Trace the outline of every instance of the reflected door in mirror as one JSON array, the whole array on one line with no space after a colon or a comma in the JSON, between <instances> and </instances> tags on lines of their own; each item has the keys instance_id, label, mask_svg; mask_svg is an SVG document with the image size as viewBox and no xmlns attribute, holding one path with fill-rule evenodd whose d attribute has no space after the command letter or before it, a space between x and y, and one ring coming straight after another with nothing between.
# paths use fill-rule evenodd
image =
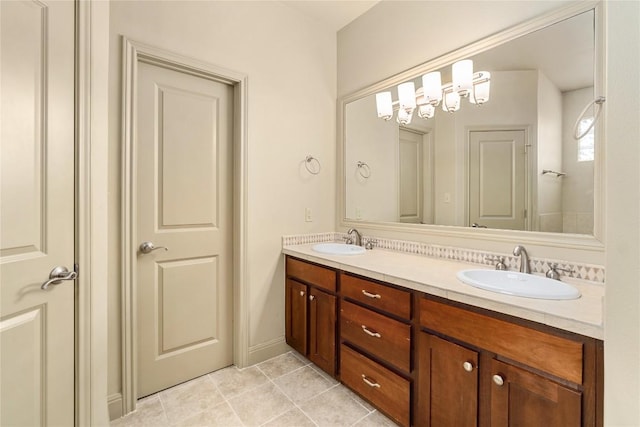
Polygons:
<instances>
[{"instance_id":1,"label":"reflected door in mirror","mask_svg":"<svg viewBox=\"0 0 640 427\"><path fill-rule=\"evenodd\" d=\"M469 131L469 224L477 224L482 227L517 230L526 230L526 155L525 134L524 130L504 130L500 131Z\"/></svg>"}]
</instances>

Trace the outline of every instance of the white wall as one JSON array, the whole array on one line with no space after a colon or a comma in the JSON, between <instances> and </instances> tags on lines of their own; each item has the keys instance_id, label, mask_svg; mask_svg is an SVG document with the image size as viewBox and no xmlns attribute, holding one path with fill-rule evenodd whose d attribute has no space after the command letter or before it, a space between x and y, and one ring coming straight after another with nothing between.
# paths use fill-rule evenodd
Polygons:
<instances>
[{"instance_id":1,"label":"white wall","mask_svg":"<svg viewBox=\"0 0 640 427\"><path fill-rule=\"evenodd\" d=\"M640 2L609 1L607 12L607 85L605 94L607 98L603 115L606 126L605 156L606 162L606 234L607 238L606 271L607 288L605 302L605 426L640 426L640 157L640 78Z\"/></svg>"},{"instance_id":2,"label":"white wall","mask_svg":"<svg viewBox=\"0 0 640 427\"><path fill-rule=\"evenodd\" d=\"M594 98L593 87L563 93L563 171L567 173L566 177L562 178L563 190L563 228L565 232L589 233L593 228L593 213L592 209L594 201L593 186L594 162L590 161L578 162L578 142L573 138L574 125L579 115L588 103L592 102Z\"/></svg>"},{"instance_id":3,"label":"white wall","mask_svg":"<svg viewBox=\"0 0 640 427\"><path fill-rule=\"evenodd\" d=\"M113 1L111 5L110 42L110 72L109 225L109 392L113 399L120 391L120 291L120 198L121 36L247 74L248 78L248 224L247 237L250 340L249 363L260 360L284 350L284 273L280 248L282 235L334 230L335 189L336 33L280 2ZM321 174L313 176L306 172L303 162L307 154L315 156L322 164ZM304 207L312 208L313 222L304 222Z\"/></svg>"},{"instance_id":4,"label":"white wall","mask_svg":"<svg viewBox=\"0 0 640 427\"><path fill-rule=\"evenodd\" d=\"M565 4L571 1L472 1L399 1L382 2L338 32L338 96L345 95L466 45Z\"/></svg>"},{"instance_id":5,"label":"white wall","mask_svg":"<svg viewBox=\"0 0 640 427\"><path fill-rule=\"evenodd\" d=\"M538 131L537 146L537 160L535 174L537 181L537 212L533 212L538 218L537 230L547 232L562 232L562 178L552 174L541 174L544 169L556 171L562 171L562 99L560 91L541 71L538 75L537 86L538 90L537 103L537 127Z\"/></svg>"},{"instance_id":6,"label":"white wall","mask_svg":"<svg viewBox=\"0 0 640 427\"><path fill-rule=\"evenodd\" d=\"M398 125L395 119L387 121L377 118L375 96L369 96L351 103L347 106L346 123L346 139L350 141L348 149L345 154L345 161L347 166L345 180L346 191L349 195L345 209L347 217L357 220L363 218L376 221L397 221L399 216L398 203ZM359 161L367 163L370 174L370 178L364 178L360 173L366 174L366 170L356 168Z\"/></svg>"},{"instance_id":7,"label":"white wall","mask_svg":"<svg viewBox=\"0 0 640 427\"><path fill-rule=\"evenodd\" d=\"M607 289L605 303L605 426L640 426L640 227L640 102L637 95L640 88L640 2L606 1L606 24L607 32L606 104L602 124L606 123L605 148L605 208ZM557 7L567 2L508 2L462 1L399 2L381 3L338 33L338 94L342 96L362 88ZM566 254L590 263L601 258L596 255L576 251L568 253L560 248L543 248L544 252L533 255L564 259ZM463 242L434 237L432 241L505 251L508 244L501 245L477 239ZM406 239L408 234L387 232Z\"/></svg>"}]
</instances>

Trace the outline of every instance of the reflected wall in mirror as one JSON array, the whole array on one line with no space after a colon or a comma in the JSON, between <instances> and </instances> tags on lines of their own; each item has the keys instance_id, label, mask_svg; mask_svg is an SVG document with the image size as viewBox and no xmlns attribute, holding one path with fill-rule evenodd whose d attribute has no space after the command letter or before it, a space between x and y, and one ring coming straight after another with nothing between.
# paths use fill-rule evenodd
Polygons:
<instances>
[{"instance_id":1,"label":"reflected wall in mirror","mask_svg":"<svg viewBox=\"0 0 640 427\"><path fill-rule=\"evenodd\" d=\"M377 118L375 92L349 102L344 107L344 145L345 219L358 221L415 223L593 235L594 224L594 130L578 141L573 138L574 125L583 108L594 100L595 13L591 10L533 32L470 57L474 63L474 70L485 70L491 73L491 99L482 106L463 101L458 112L448 113L437 107L434 118L420 119L415 112L410 125L399 125L394 117L386 121ZM443 81L451 81L451 64L440 70ZM422 87L422 73L413 80L416 88ZM366 163L370 169L367 177L357 163ZM397 100L397 88L388 88ZM589 111L583 126L588 126Z\"/></svg>"}]
</instances>

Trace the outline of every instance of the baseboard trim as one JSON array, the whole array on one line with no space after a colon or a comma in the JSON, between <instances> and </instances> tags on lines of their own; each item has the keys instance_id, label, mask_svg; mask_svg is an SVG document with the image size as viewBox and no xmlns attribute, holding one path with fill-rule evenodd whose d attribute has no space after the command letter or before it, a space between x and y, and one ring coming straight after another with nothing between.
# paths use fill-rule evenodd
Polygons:
<instances>
[{"instance_id":1,"label":"baseboard trim","mask_svg":"<svg viewBox=\"0 0 640 427\"><path fill-rule=\"evenodd\" d=\"M285 343L284 335L275 339L253 346L249 346L249 355L248 360L250 365L256 364L268 359L290 351L290 347Z\"/></svg>"},{"instance_id":2,"label":"baseboard trim","mask_svg":"<svg viewBox=\"0 0 640 427\"><path fill-rule=\"evenodd\" d=\"M124 415L122 393L114 393L116 394L109 395L107 399L108 411L110 421L120 418Z\"/></svg>"}]
</instances>

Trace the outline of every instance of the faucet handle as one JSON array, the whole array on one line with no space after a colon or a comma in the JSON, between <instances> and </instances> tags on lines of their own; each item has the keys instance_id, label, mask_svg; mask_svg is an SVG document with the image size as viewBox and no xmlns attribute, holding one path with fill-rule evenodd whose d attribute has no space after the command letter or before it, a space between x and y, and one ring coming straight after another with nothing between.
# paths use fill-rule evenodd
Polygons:
<instances>
[{"instance_id":1,"label":"faucet handle","mask_svg":"<svg viewBox=\"0 0 640 427\"><path fill-rule=\"evenodd\" d=\"M368 238L365 244L365 249L368 250L372 250L378 242L378 240L372 238Z\"/></svg>"},{"instance_id":2,"label":"faucet handle","mask_svg":"<svg viewBox=\"0 0 640 427\"><path fill-rule=\"evenodd\" d=\"M567 269L559 267L558 264L551 264L549 269L545 274L546 277L552 279L556 280L560 280L560 274L559 272L573 273L575 271L571 269Z\"/></svg>"},{"instance_id":3,"label":"faucet handle","mask_svg":"<svg viewBox=\"0 0 640 427\"><path fill-rule=\"evenodd\" d=\"M353 244L353 239L351 237L347 236L343 236L342 238L345 242L345 244Z\"/></svg>"},{"instance_id":4,"label":"faucet handle","mask_svg":"<svg viewBox=\"0 0 640 427\"><path fill-rule=\"evenodd\" d=\"M507 266L504 262L505 257L492 256L488 256L484 258L486 261L495 262L496 262L495 267L496 270L507 270Z\"/></svg>"}]
</instances>

